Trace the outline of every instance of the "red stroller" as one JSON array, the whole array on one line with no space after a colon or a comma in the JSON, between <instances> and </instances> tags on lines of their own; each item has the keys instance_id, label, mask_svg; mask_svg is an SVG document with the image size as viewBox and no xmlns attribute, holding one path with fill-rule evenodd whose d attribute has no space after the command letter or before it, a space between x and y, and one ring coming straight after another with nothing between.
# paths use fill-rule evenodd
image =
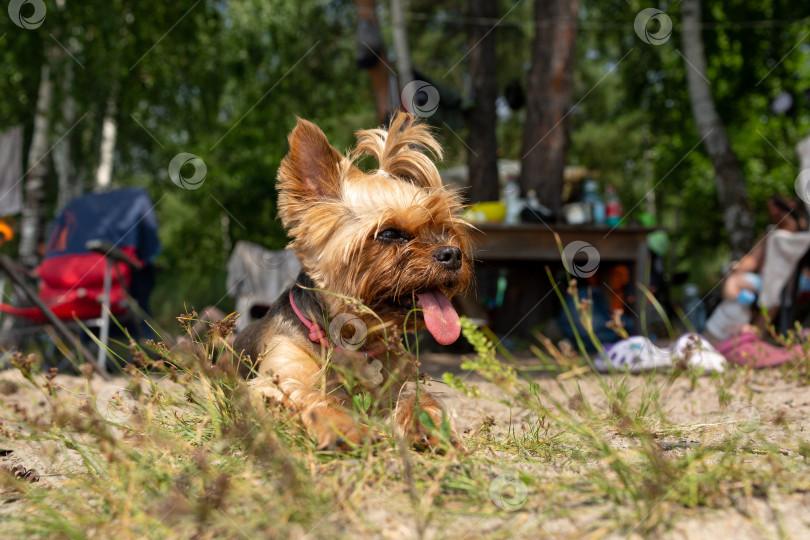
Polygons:
<instances>
[{"instance_id":1,"label":"red stroller","mask_svg":"<svg viewBox=\"0 0 810 540\"><path fill-rule=\"evenodd\" d=\"M32 272L0 255L0 267L9 277L22 304L0 303L0 311L30 322L24 333L41 330L43 324L49 325L104 374L111 315L122 320L141 318L131 328L137 332L142 326L144 312L148 312L148 296L151 289L153 272L150 263L160 250L157 232L158 227L152 203L146 191L139 187L85 195L70 202L55 219L41 264ZM77 321L88 327L97 328L99 346L95 361L68 325ZM39 285L37 294L26 281L26 277L37 278ZM15 333L4 325L2 333Z\"/></svg>"}]
</instances>

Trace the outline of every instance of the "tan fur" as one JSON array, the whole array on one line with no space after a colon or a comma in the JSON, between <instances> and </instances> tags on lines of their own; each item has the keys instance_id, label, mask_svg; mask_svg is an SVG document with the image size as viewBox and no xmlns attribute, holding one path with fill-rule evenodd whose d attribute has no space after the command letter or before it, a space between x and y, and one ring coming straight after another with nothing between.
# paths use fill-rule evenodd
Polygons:
<instances>
[{"instance_id":1,"label":"tan fur","mask_svg":"<svg viewBox=\"0 0 810 540\"><path fill-rule=\"evenodd\" d=\"M308 338L308 331L292 312L286 291L268 316L245 329L236 340L235 349L249 355L258 375L252 383L260 395L298 411L305 425L315 434L322 448L359 441L368 432L355 424L342 409L350 405L351 393L382 379L389 393L375 392L378 410L392 409L402 430L412 435L414 443L423 445L426 432L414 419L413 396L399 402L404 385L414 371L413 361L399 342L407 321L408 331L425 326L403 305L419 291L439 290L449 298L468 287L472 279L470 226L458 216L462 204L458 193L444 187L430 155L441 158L441 148L427 126L417 123L412 115L400 112L392 119L390 128L359 131L357 147L345 156L335 150L318 127L301 118L289 138L290 149L278 173L279 214L292 239L289 248L295 251L312 286L308 289L294 288L293 293L309 303L305 315L312 321L325 321L347 312L361 319L369 331L363 346L366 352L387 344L393 351L379 356L376 365L359 353L337 349L325 350ZM459 268L436 262L438 249L456 248L462 252ZM441 407L425 392L419 398L437 426L442 422ZM379 168L365 173L355 165L363 155L377 159ZM377 237L389 228L399 231L408 238L398 243ZM353 374L360 381L352 391Z\"/></svg>"},{"instance_id":2,"label":"tan fur","mask_svg":"<svg viewBox=\"0 0 810 540\"><path fill-rule=\"evenodd\" d=\"M417 124L413 115L399 114L394 117L388 130L382 129L363 130L357 133L358 140L353 159L362 155L371 155L379 161L379 169L392 176L409 180L419 187L441 189L442 183L436 167L430 157L424 151L431 152L437 160L442 158L442 148L433 137L428 127L422 124Z\"/></svg>"}]
</instances>

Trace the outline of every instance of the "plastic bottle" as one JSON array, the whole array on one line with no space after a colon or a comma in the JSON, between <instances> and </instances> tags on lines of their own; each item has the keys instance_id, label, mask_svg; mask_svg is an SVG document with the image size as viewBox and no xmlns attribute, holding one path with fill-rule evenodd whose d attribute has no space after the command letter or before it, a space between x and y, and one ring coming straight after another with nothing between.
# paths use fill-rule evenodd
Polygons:
<instances>
[{"instance_id":1,"label":"plastic bottle","mask_svg":"<svg viewBox=\"0 0 810 540\"><path fill-rule=\"evenodd\" d=\"M598 191L598 186L596 181L592 179L586 179L583 188L583 202L587 204L589 208L590 222L597 225L604 225L606 222L606 212L605 203Z\"/></svg>"},{"instance_id":2,"label":"plastic bottle","mask_svg":"<svg viewBox=\"0 0 810 540\"><path fill-rule=\"evenodd\" d=\"M706 330L719 339L726 339L734 335L744 325L750 322L753 311L753 306L757 298L762 285L762 277L758 274L747 271L744 275L747 282L755 290L742 289L734 300L723 300L711 315L706 324Z\"/></svg>"},{"instance_id":3,"label":"plastic bottle","mask_svg":"<svg viewBox=\"0 0 810 540\"><path fill-rule=\"evenodd\" d=\"M720 303L708 319L705 326L706 331L719 340L724 340L729 338L739 331L742 326L750 322L752 314L752 310L750 305L743 305L736 300L725 300Z\"/></svg>"},{"instance_id":4,"label":"plastic bottle","mask_svg":"<svg viewBox=\"0 0 810 540\"><path fill-rule=\"evenodd\" d=\"M799 288L800 292L805 293L810 292L810 276L807 275L806 271L803 270L799 277Z\"/></svg>"},{"instance_id":5,"label":"plastic bottle","mask_svg":"<svg viewBox=\"0 0 810 540\"><path fill-rule=\"evenodd\" d=\"M736 299L739 304L743 306L752 306L757 297L756 293L747 289L741 290Z\"/></svg>"},{"instance_id":6,"label":"plastic bottle","mask_svg":"<svg viewBox=\"0 0 810 540\"><path fill-rule=\"evenodd\" d=\"M519 221L519 217L523 207L523 203L520 197L520 187L514 178L510 178L504 187L503 193L504 203L506 207L506 215L504 221L505 224L517 224Z\"/></svg>"},{"instance_id":7,"label":"plastic bottle","mask_svg":"<svg viewBox=\"0 0 810 540\"><path fill-rule=\"evenodd\" d=\"M760 291L762 286L762 279L761 275L751 272L746 272L744 275L746 280L758 295Z\"/></svg>"},{"instance_id":8,"label":"plastic bottle","mask_svg":"<svg viewBox=\"0 0 810 540\"><path fill-rule=\"evenodd\" d=\"M608 226L614 227L619 225L622 220L622 211L623 213L621 202L617 194L615 186L609 184L606 188L605 207L606 222Z\"/></svg>"},{"instance_id":9,"label":"plastic bottle","mask_svg":"<svg viewBox=\"0 0 810 540\"><path fill-rule=\"evenodd\" d=\"M537 208L542 206L539 201L536 191L534 189L530 189L527 193L526 202L526 206L533 209Z\"/></svg>"},{"instance_id":10,"label":"plastic bottle","mask_svg":"<svg viewBox=\"0 0 810 540\"><path fill-rule=\"evenodd\" d=\"M699 295L699 290L697 285L693 284L686 284L684 287L684 302L682 307L687 319L695 331L699 333L703 331L706 325L706 321L707 317L705 307Z\"/></svg>"}]
</instances>

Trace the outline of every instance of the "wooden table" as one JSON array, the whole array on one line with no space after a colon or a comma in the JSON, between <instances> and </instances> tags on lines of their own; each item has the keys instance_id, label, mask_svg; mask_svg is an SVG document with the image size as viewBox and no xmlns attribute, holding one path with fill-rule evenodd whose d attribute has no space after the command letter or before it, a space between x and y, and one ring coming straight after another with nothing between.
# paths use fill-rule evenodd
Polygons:
<instances>
[{"instance_id":1,"label":"wooden table","mask_svg":"<svg viewBox=\"0 0 810 540\"><path fill-rule=\"evenodd\" d=\"M493 223L483 223L474 225L481 231L474 236L476 244L475 257L477 261L500 263L519 261L537 261L539 274L546 275L541 263L562 263L561 250L555 238L555 233L559 236L563 250L571 244L566 256L578 251L573 258L576 274L579 267L579 277L587 277L595 263L588 258L596 255L595 267L601 262L628 263L632 268L632 279L638 288L646 271L648 258L647 235L658 229L638 226L627 226L614 228L603 226L526 224L508 225ZM634 313L627 313L637 318L643 311L645 295L638 289L635 297Z\"/></svg>"}]
</instances>

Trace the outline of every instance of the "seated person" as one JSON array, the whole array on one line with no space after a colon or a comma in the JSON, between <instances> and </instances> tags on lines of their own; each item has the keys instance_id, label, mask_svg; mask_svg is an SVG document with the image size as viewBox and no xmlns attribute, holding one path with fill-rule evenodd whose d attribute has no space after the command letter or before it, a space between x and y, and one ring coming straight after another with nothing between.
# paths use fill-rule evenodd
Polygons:
<instances>
[{"instance_id":1,"label":"seated person","mask_svg":"<svg viewBox=\"0 0 810 540\"><path fill-rule=\"evenodd\" d=\"M768 236L777 231L791 233L804 232L807 227L807 218L800 213L801 206L778 195L768 201L769 216L774 225L734 267L723 283L723 300L707 322L705 335L684 334L667 347L659 347L645 336L633 336L613 344L605 344L604 351L594 361L594 367L600 371L628 369L633 372L670 367L677 364L700 368L707 372L723 371L725 362L755 368L771 367L798 360L807 354L801 343L786 347L777 346L760 340L752 323L753 303L766 288L774 299L774 287L783 287L766 270L765 266L778 266L780 278L787 275L810 246L809 235L787 235L788 244L778 244L782 248L786 247L791 257L785 257L785 252L767 254L767 246L774 246ZM778 305L770 308L766 318L757 309L753 321L761 332L780 309ZM800 283L810 284L810 275L801 275ZM763 284L763 273L768 281ZM764 305L772 306L770 301Z\"/></svg>"},{"instance_id":2,"label":"seated person","mask_svg":"<svg viewBox=\"0 0 810 540\"><path fill-rule=\"evenodd\" d=\"M734 267L723 283L722 290L722 300L736 302L744 306L752 306L756 297L760 292L762 285L762 274L763 266L767 256L766 249L766 238L774 229L792 232L805 231L807 227L807 220L800 210L801 206L781 196L775 196L768 200L768 210L771 221L774 225L759 239L754 246ZM778 305L769 309L767 318L762 315L760 311L754 308L754 315L753 320L748 320L763 333L769 321L775 318L779 309ZM730 337L731 332L720 328L718 324L710 325L706 326L717 338L724 339ZM800 278L802 283L808 282L808 276L804 275Z\"/></svg>"}]
</instances>

